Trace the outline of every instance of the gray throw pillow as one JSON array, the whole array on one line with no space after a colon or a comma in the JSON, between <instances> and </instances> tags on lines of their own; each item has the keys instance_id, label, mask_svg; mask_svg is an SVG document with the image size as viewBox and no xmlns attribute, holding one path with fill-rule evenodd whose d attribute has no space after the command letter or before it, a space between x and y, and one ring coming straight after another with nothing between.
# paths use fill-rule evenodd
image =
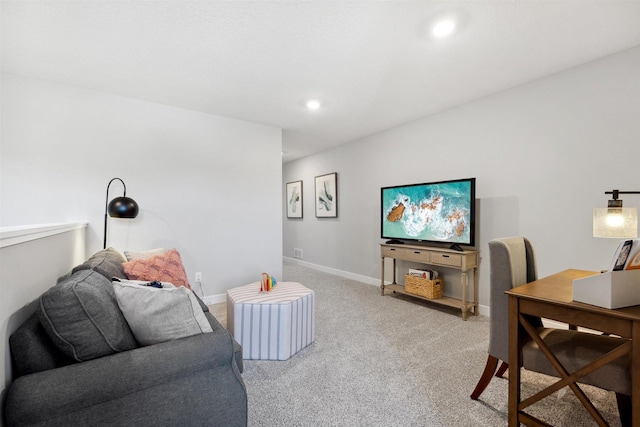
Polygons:
<instances>
[{"instance_id":1,"label":"gray throw pillow","mask_svg":"<svg viewBox=\"0 0 640 427\"><path fill-rule=\"evenodd\" d=\"M133 281L114 281L113 285L119 306L131 329L137 341L144 346L208 332L212 332L212 328L200 306L194 292L182 286L176 287L172 285L168 288L163 282L163 288L157 288L141 285Z\"/></svg>"},{"instance_id":2,"label":"gray throw pillow","mask_svg":"<svg viewBox=\"0 0 640 427\"><path fill-rule=\"evenodd\" d=\"M76 273L78 271L90 269L96 271L109 280L113 277L125 278L127 277L122 264L127 261L123 255L113 248L107 248L96 253L83 263L75 267L72 271L72 273Z\"/></svg>"},{"instance_id":3,"label":"gray throw pillow","mask_svg":"<svg viewBox=\"0 0 640 427\"><path fill-rule=\"evenodd\" d=\"M56 346L66 355L77 361L85 361L122 351L129 350L138 347L135 339L119 307L110 281L96 271L90 270L79 270L56 286L51 288L40 297L39 319L48 335Z\"/></svg>"}]
</instances>

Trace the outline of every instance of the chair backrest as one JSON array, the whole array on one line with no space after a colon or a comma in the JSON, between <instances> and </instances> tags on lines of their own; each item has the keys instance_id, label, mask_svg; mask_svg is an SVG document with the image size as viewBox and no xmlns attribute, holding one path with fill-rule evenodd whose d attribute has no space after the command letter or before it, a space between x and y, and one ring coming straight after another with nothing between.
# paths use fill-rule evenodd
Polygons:
<instances>
[{"instance_id":1,"label":"chair backrest","mask_svg":"<svg viewBox=\"0 0 640 427\"><path fill-rule=\"evenodd\" d=\"M533 247L528 239L519 236L496 239L489 242L490 270L490 317L490 331L489 354L503 361L508 362L508 299L504 292L514 287L533 281L537 279L537 270L535 254Z\"/></svg>"}]
</instances>

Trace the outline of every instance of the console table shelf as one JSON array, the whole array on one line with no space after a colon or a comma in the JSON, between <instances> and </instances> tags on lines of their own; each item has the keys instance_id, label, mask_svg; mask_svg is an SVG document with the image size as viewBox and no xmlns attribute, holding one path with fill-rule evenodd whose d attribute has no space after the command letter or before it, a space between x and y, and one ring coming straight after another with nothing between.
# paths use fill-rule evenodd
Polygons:
<instances>
[{"instance_id":1,"label":"console table shelf","mask_svg":"<svg viewBox=\"0 0 640 427\"><path fill-rule=\"evenodd\" d=\"M381 244L381 295L385 296L385 290L410 296L419 299L461 310L463 320L467 320L468 314L478 315L478 274L479 250L467 250L461 251L417 245L395 244ZM401 260L459 270L461 275L461 299L443 296L437 299L431 299L406 292L404 286L398 284L396 280L397 272L396 260ZM393 283L385 285L385 258L393 258ZM470 301L467 297L468 272L473 270L473 296Z\"/></svg>"}]
</instances>

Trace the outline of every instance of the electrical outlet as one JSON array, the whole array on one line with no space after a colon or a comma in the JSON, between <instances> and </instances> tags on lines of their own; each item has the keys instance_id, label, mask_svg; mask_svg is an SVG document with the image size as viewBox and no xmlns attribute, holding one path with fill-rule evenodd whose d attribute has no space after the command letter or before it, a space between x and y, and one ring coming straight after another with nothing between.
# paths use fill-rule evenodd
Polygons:
<instances>
[{"instance_id":1,"label":"electrical outlet","mask_svg":"<svg viewBox=\"0 0 640 427\"><path fill-rule=\"evenodd\" d=\"M294 248L294 258L302 259L303 257L303 253L302 249L298 248Z\"/></svg>"},{"instance_id":2,"label":"electrical outlet","mask_svg":"<svg viewBox=\"0 0 640 427\"><path fill-rule=\"evenodd\" d=\"M195 275L195 283L192 284L192 290L198 294L199 294L202 299L204 299L205 298L204 293L202 281L202 273L200 272L196 272Z\"/></svg>"}]
</instances>

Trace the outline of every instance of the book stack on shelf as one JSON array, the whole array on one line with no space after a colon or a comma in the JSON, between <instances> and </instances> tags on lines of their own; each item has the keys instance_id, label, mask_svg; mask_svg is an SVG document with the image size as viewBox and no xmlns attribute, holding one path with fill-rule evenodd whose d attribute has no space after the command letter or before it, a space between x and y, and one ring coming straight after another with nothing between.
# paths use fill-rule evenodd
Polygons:
<instances>
[{"instance_id":1,"label":"book stack on shelf","mask_svg":"<svg viewBox=\"0 0 640 427\"><path fill-rule=\"evenodd\" d=\"M414 277L417 277L425 279L432 280L436 279L439 277L439 273L437 271L428 269L409 269L409 270L408 274Z\"/></svg>"}]
</instances>

